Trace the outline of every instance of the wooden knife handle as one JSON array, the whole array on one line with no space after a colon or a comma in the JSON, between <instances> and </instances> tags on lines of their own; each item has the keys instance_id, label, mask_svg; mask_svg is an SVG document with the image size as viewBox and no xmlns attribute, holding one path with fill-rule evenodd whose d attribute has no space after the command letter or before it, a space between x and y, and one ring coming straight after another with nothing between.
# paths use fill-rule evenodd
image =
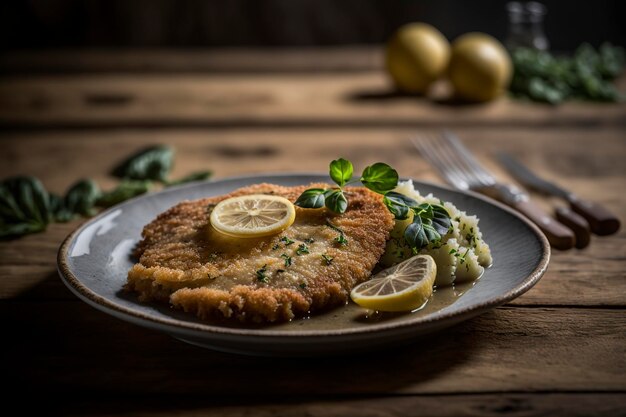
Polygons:
<instances>
[{"instance_id":1,"label":"wooden knife handle","mask_svg":"<svg viewBox=\"0 0 626 417\"><path fill-rule=\"evenodd\" d=\"M538 206L533 203L529 200L523 200L512 203L512 206L531 220L543 231L551 245L555 248L561 250L571 249L575 244L575 236L572 230L568 228L547 214Z\"/></svg>"},{"instance_id":2,"label":"wooden knife handle","mask_svg":"<svg viewBox=\"0 0 626 417\"><path fill-rule=\"evenodd\" d=\"M590 242L591 233L589 224L586 219L581 216L568 207L558 207L555 211L555 216L557 220L569 228L575 233L576 241L575 247L579 249L585 248Z\"/></svg>"},{"instance_id":3,"label":"wooden knife handle","mask_svg":"<svg viewBox=\"0 0 626 417\"><path fill-rule=\"evenodd\" d=\"M589 201L580 199L576 197L570 197L570 204L572 209L586 219L589 223L592 232L598 235L609 235L618 231L620 227L620 222L618 218L602 205Z\"/></svg>"}]
</instances>

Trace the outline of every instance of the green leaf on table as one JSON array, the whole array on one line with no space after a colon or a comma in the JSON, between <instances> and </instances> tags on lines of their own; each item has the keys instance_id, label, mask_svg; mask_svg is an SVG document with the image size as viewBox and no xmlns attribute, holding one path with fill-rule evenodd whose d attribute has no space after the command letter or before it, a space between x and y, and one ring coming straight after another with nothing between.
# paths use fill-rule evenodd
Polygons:
<instances>
[{"instance_id":1,"label":"green leaf on table","mask_svg":"<svg viewBox=\"0 0 626 417\"><path fill-rule=\"evenodd\" d=\"M173 164L173 149L167 146L157 145L142 150L132 155L114 169L112 173L115 176L123 179L140 180L150 180L162 182L167 182L167 178Z\"/></svg>"},{"instance_id":2,"label":"green leaf on table","mask_svg":"<svg viewBox=\"0 0 626 417\"><path fill-rule=\"evenodd\" d=\"M513 78L509 87L510 91L517 97L526 97L536 101L557 104L569 99L577 99L599 101L620 101L620 95L615 85L611 82L623 72L625 62L624 49L607 44L603 44L598 50L585 43L580 45L572 56L555 56L548 52L540 51L530 48L518 48L511 52L514 69Z\"/></svg>"},{"instance_id":3,"label":"green leaf on table","mask_svg":"<svg viewBox=\"0 0 626 417\"><path fill-rule=\"evenodd\" d=\"M101 195L100 187L91 179L82 179L75 183L67 192L64 199L64 206L67 211L87 217L93 216L96 212L94 207L98 199Z\"/></svg>"},{"instance_id":4,"label":"green leaf on table","mask_svg":"<svg viewBox=\"0 0 626 417\"><path fill-rule=\"evenodd\" d=\"M71 220L75 217L75 213L66 208L64 198L56 194L50 193L49 196L50 210L52 217L54 221L63 223L67 222Z\"/></svg>"},{"instance_id":5,"label":"green leaf on table","mask_svg":"<svg viewBox=\"0 0 626 417\"><path fill-rule=\"evenodd\" d=\"M384 194L389 191L393 190L397 185L399 177L397 171L386 164L379 162L365 168L360 179L364 186L373 191L380 194Z\"/></svg>"},{"instance_id":6,"label":"green leaf on table","mask_svg":"<svg viewBox=\"0 0 626 417\"><path fill-rule=\"evenodd\" d=\"M324 206L325 202L325 194L326 190L321 188L312 188L304 191L298 198L294 204L297 206L304 208L320 208Z\"/></svg>"},{"instance_id":7,"label":"green leaf on table","mask_svg":"<svg viewBox=\"0 0 626 417\"><path fill-rule=\"evenodd\" d=\"M343 213L347 210L348 202L342 190L336 189L331 190L327 190L325 194L325 204L328 209L336 213Z\"/></svg>"},{"instance_id":8,"label":"green leaf on table","mask_svg":"<svg viewBox=\"0 0 626 417\"><path fill-rule=\"evenodd\" d=\"M13 194L9 189L4 183L0 183L0 219L6 222L22 222L27 220L26 215L22 211L17 203Z\"/></svg>"},{"instance_id":9,"label":"green leaf on table","mask_svg":"<svg viewBox=\"0 0 626 417\"><path fill-rule=\"evenodd\" d=\"M0 239L15 238L27 234L33 233L40 232L46 229L46 225L41 223L31 222L24 222L18 223L6 224L0 223Z\"/></svg>"},{"instance_id":10,"label":"green leaf on table","mask_svg":"<svg viewBox=\"0 0 626 417\"><path fill-rule=\"evenodd\" d=\"M49 196L47 192L41 183L37 178L25 176L19 176L6 179L0 183L0 238L11 238L44 230L51 219Z\"/></svg>"},{"instance_id":11,"label":"green leaf on table","mask_svg":"<svg viewBox=\"0 0 626 417\"><path fill-rule=\"evenodd\" d=\"M348 182L352 178L353 172L353 166L351 162L342 158L338 158L340 159L334 160L330 163L329 170L330 176L336 184L337 183L341 187Z\"/></svg>"},{"instance_id":12,"label":"green leaf on table","mask_svg":"<svg viewBox=\"0 0 626 417\"><path fill-rule=\"evenodd\" d=\"M96 205L104 207L110 207L134 197L145 193L150 190L152 183L149 181L145 181L123 180L117 187L112 190L102 193L100 197L96 200Z\"/></svg>"},{"instance_id":13,"label":"green leaf on table","mask_svg":"<svg viewBox=\"0 0 626 417\"><path fill-rule=\"evenodd\" d=\"M12 212L6 212L7 216L5 220L20 220L29 222L40 223L46 225L50 220L49 197L47 192L40 181L36 177L21 176L7 179L2 182L2 186L6 190L3 194L7 208L12 206ZM7 198L9 194L12 198Z\"/></svg>"},{"instance_id":14,"label":"green leaf on table","mask_svg":"<svg viewBox=\"0 0 626 417\"><path fill-rule=\"evenodd\" d=\"M208 171L200 171L192 173L177 180L169 181L167 182L167 186L169 187L197 181L203 181L209 179L212 175L212 171L206 170Z\"/></svg>"}]
</instances>

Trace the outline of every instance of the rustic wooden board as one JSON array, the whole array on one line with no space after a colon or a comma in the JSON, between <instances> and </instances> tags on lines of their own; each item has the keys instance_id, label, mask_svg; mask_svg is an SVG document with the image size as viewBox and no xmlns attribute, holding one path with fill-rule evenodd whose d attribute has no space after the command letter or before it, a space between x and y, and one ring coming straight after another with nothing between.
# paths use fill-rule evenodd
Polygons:
<instances>
[{"instance_id":1,"label":"rustic wooden board","mask_svg":"<svg viewBox=\"0 0 626 417\"><path fill-rule=\"evenodd\" d=\"M607 237L595 237L587 249L553 253L549 269L538 285L512 303L408 346L360 356L317 359L273 359L236 356L196 348L162 334L119 321L82 303L65 288L56 274L55 257L59 243L81 220L51 225L47 232L0 243L0 323L6 331L1 369L14 388L54 397L44 403L50 413L74 415L295 415L432 416L559 415L626 415L626 296L626 231ZM573 103L557 108L502 101L480 106L450 106L413 98L389 97L389 85L370 51L352 65L340 53L319 65L315 74L305 75L312 55L295 53L280 75L260 54L256 71L244 55L215 59L205 56L160 61L143 55L126 54L116 63L101 55L69 63L52 53L53 72L70 70L80 75L11 75L13 67L34 74L41 62L26 54L12 64L0 57L0 128L0 178L18 174L37 175L51 191L64 192L77 178L92 177L105 189L117 182L106 174L116 162L139 148L156 143L172 144L177 150L174 178L207 167L215 172L215 178L269 172L324 172L329 161L342 155L361 167L380 160L390 163L405 176L427 181L441 182L434 170L412 149L407 137L452 127L485 164L503 179L510 179L493 160L493 153L502 150L512 153L538 173L612 209L621 219L626 219L625 106ZM534 196L542 206L552 209L560 201Z\"/></svg>"},{"instance_id":2,"label":"rustic wooden board","mask_svg":"<svg viewBox=\"0 0 626 417\"><path fill-rule=\"evenodd\" d=\"M7 76L0 78L0 126L13 127L57 126L61 127L92 126L104 127L133 126L149 127L180 126L291 126L314 125L343 126L412 126L468 126L488 124L510 126L527 125L540 126L624 124L626 104L593 104L572 102L556 107L504 98L487 104L465 105L395 95L390 82L382 70L373 72L300 74L188 74L176 77L169 74L149 74L139 77L134 74L99 74L24 76Z\"/></svg>"}]
</instances>

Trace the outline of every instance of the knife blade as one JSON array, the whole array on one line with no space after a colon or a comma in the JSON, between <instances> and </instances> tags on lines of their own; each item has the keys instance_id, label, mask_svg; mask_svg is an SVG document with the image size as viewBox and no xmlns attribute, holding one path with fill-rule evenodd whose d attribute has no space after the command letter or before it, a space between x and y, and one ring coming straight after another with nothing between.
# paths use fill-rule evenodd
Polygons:
<instances>
[{"instance_id":1,"label":"knife blade","mask_svg":"<svg viewBox=\"0 0 626 417\"><path fill-rule=\"evenodd\" d=\"M580 198L576 194L565 189L552 182L546 181L535 174L515 159L506 153L500 152L496 156L503 166L520 182L530 188L541 193L558 197L568 201L573 211L579 214L588 221L592 232L598 235L609 235L618 231L621 223L617 217L602 205Z\"/></svg>"}]
</instances>

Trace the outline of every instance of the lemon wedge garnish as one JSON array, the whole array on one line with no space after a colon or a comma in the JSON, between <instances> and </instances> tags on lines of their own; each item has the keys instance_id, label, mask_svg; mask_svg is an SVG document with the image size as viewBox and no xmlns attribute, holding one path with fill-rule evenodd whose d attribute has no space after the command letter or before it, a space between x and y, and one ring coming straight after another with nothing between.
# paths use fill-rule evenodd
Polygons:
<instances>
[{"instance_id":1,"label":"lemon wedge garnish","mask_svg":"<svg viewBox=\"0 0 626 417\"><path fill-rule=\"evenodd\" d=\"M352 300L359 305L366 308L381 311L396 312L414 310L422 306L431 297L436 274L436 263L430 255L419 255L408 259L375 275L369 280L354 287L351 293Z\"/></svg>"},{"instance_id":2,"label":"lemon wedge garnish","mask_svg":"<svg viewBox=\"0 0 626 417\"><path fill-rule=\"evenodd\" d=\"M288 199L277 196L257 194L259 195L247 195L225 199L216 205L210 215L210 222L214 229L229 236L243 238L253 238L267 236L279 233L289 227L295 221L295 209L293 205Z\"/></svg>"}]
</instances>

